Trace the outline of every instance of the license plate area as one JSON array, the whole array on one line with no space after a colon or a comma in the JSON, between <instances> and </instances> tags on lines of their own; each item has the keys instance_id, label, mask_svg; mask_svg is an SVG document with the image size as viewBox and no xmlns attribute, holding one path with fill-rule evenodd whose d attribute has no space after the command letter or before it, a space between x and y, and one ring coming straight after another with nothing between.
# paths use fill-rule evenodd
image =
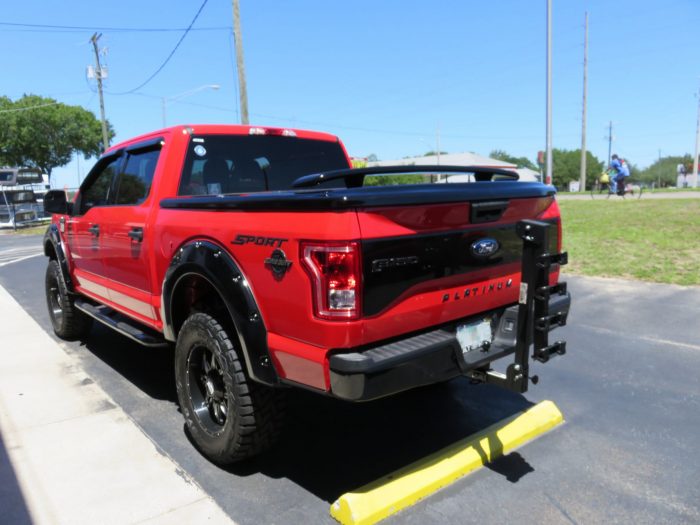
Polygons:
<instances>
[{"instance_id":1,"label":"license plate area","mask_svg":"<svg viewBox=\"0 0 700 525\"><path fill-rule=\"evenodd\" d=\"M470 322L457 325L455 334L463 355L466 361L472 361L471 357L489 350L494 338L491 317L486 317L481 319Z\"/></svg>"}]
</instances>

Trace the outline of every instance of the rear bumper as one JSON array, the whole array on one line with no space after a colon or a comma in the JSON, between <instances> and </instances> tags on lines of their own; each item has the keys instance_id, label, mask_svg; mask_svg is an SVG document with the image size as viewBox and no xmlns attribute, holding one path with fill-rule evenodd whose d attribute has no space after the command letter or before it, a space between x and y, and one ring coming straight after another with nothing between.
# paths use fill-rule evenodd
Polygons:
<instances>
[{"instance_id":1,"label":"rear bumper","mask_svg":"<svg viewBox=\"0 0 700 525\"><path fill-rule=\"evenodd\" d=\"M367 349L334 354L329 359L331 393L338 398L354 401L368 401L417 387L444 381L475 371L487 369L490 363L516 352L519 309L517 304L499 312L492 312L494 333L494 339L490 346L464 353L455 334L457 326L473 319L465 319L439 329ZM548 297L548 312L557 316L556 323L546 325L548 331L565 324L571 301L570 294L566 292Z\"/></svg>"}]
</instances>

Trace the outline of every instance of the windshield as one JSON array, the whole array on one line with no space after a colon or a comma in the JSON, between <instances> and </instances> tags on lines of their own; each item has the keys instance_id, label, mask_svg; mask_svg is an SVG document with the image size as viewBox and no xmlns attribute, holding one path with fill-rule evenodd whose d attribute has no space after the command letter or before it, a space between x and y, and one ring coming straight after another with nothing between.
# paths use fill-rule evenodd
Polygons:
<instances>
[{"instance_id":1,"label":"windshield","mask_svg":"<svg viewBox=\"0 0 700 525\"><path fill-rule=\"evenodd\" d=\"M19 170L17 176L17 184L23 184L42 183L43 181L42 177L40 172L29 170Z\"/></svg>"},{"instance_id":2,"label":"windshield","mask_svg":"<svg viewBox=\"0 0 700 525\"><path fill-rule=\"evenodd\" d=\"M304 175L349 167L344 151L338 142L304 139L282 136L202 135L194 135L190 141L180 183L178 195L199 195L269 191L290 189L293 181ZM344 187L344 181L337 181L337 187Z\"/></svg>"}]
</instances>

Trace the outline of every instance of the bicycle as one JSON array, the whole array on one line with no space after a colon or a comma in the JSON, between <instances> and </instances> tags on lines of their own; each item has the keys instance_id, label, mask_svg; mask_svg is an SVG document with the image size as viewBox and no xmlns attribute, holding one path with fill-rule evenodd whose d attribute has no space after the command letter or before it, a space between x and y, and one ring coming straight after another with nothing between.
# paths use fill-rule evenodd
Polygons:
<instances>
[{"instance_id":1,"label":"bicycle","mask_svg":"<svg viewBox=\"0 0 700 525\"><path fill-rule=\"evenodd\" d=\"M633 198L640 199L643 192L642 185L634 183L628 179L625 183L625 189L623 193L619 194L614 191L610 175L606 174L603 174L596 180L591 189L591 199L609 199L611 195L618 195L624 198L629 194Z\"/></svg>"}]
</instances>

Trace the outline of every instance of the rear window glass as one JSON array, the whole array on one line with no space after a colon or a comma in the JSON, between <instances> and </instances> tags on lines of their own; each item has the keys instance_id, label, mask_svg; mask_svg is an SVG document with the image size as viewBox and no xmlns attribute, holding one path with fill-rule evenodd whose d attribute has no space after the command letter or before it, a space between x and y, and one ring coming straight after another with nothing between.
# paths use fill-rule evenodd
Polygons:
<instances>
[{"instance_id":1,"label":"rear window glass","mask_svg":"<svg viewBox=\"0 0 700 525\"><path fill-rule=\"evenodd\" d=\"M339 143L282 136L205 135L191 137L180 183L179 195L206 195L232 193L244 193L290 189L293 181L305 175L349 167L347 159ZM329 183L323 187L344 187L344 181L337 181L337 184Z\"/></svg>"}]
</instances>

